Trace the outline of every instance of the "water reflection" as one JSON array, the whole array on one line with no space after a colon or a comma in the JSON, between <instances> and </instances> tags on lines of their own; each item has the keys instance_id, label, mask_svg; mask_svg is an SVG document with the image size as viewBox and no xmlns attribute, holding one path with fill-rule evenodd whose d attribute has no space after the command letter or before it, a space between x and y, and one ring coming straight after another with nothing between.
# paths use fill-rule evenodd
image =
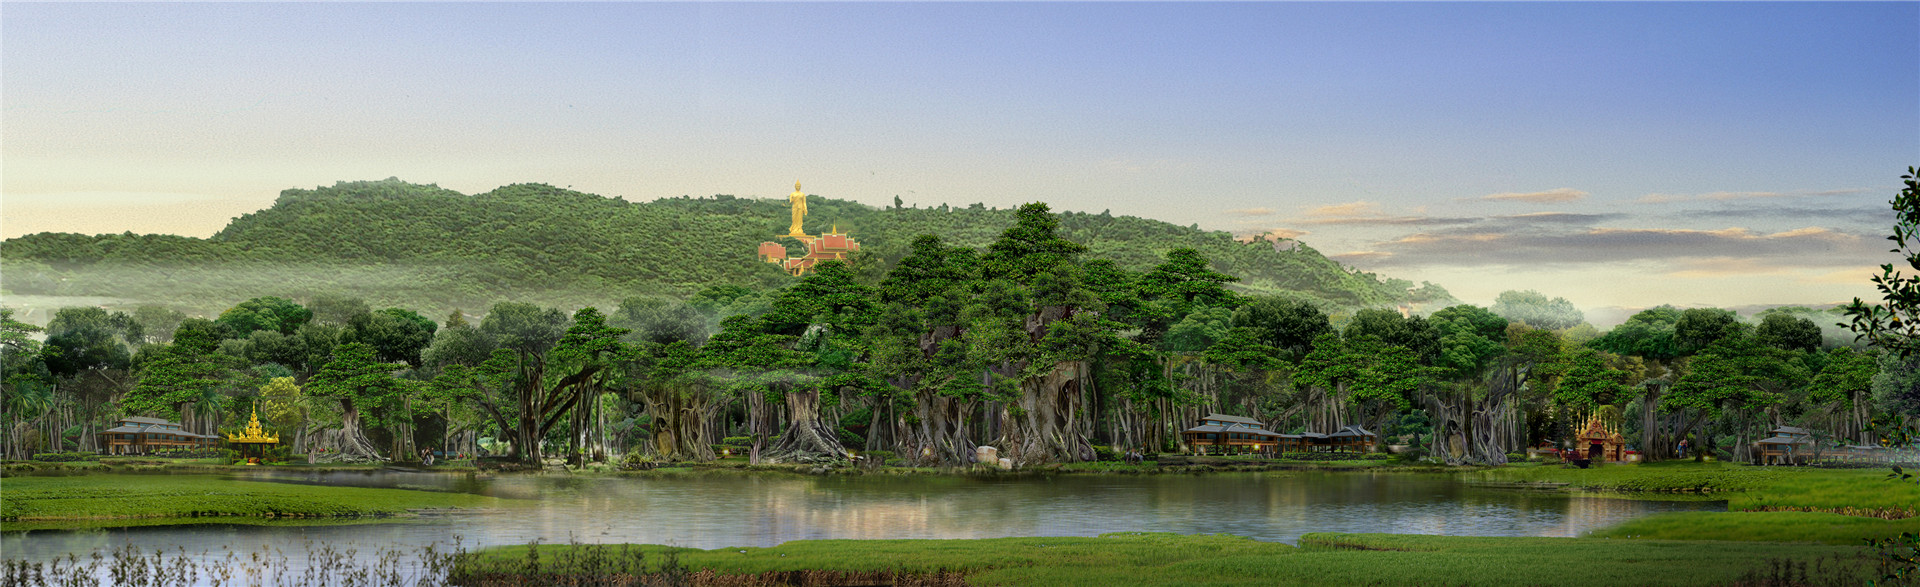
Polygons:
<instances>
[{"instance_id":1,"label":"water reflection","mask_svg":"<svg viewBox=\"0 0 1920 587\"><path fill-rule=\"evenodd\" d=\"M1021 536L1088 536L1117 531L1223 533L1291 543L1310 532L1377 532L1489 536L1571 536L1645 514L1669 511L1726 509L1723 501L1650 501L1468 486L1446 476L1351 473L1240 474L971 479L940 477L820 477L720 474L638 479L553 476L489 476L393 472L318 473L263 471L245 473L249 480L461 491L510 498L511 505L486 514L436 516L401 524L316 527L199 526L135 528L101 531L8 533L0 542L9 558L37 558L111 550L127 543L168 549L253 551L265 545L293 553L311 542L370 552L382 547L415 547L460 536L471 546L541 542L656 543L695 547L770 546L791 540L841 538L968 538Z\"/></svg>"}]
</instances>

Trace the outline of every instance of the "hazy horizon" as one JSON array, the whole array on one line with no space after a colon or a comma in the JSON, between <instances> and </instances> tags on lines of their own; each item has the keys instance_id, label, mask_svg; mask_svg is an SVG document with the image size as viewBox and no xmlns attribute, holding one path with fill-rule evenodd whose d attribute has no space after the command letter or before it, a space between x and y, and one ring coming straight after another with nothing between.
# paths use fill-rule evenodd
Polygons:
<instances>
[{"instance_id":1,"label":"hazy horizon","mask_svg":"<svg viewBox=\"0 0 1920 587\"><path fill-rule=\"evenodd\" d=\"M1920 2L1885 3L1213 4L6 4L0 26L0 236L53 232L212 234L234 216L267 207L282 189L391 177L478 194L509 183L545 183L633 201L682 196L782 197L797 178L813 193L877 206L1049 203L1058 209L1133 215L1234 233L1296 237L1349 266L1394 277L1439 283L1467 302L1486 305L1500 290L1535 289L1586 308L1831 303L1876 295L1867 277L1883 262L1897 178L1920 154Z\"/></svg>"}]
</instances>

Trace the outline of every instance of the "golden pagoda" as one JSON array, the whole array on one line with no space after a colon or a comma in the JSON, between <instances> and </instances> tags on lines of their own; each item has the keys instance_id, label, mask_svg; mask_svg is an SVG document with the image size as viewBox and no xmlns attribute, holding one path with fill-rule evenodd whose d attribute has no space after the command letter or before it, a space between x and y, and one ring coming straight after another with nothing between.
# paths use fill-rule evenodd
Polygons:
<instances>
[{"instance_id":1,"label":"golden pagoda","mask_svg":"<svg viewBox=\"0 0 1920 587\"><path fill-rule=\"evenodd\" d=\"M239 445L243 454L249 452L254 452L252 456L247 456L246 465L257 465L264 454L264 449L266 445L278 443L277 435L268 436L258 421L257 408L252 411L249 423L240 434L227 434L227 440L230 444ZM254 451L248 451L246 447L255 447Z\"/></svg>"},{"instance_id":2,"label":"golden pagoda","mask_svg":"<svg viewBox=\"0 0 1920 587\"><path fill-rule=\"evenodd\" d=\"M1575 448L1587 458L1597 461L1610 461L1617 462L1625 460L1625 439L1620 430L1619 425L1609 423L1600 410L1593 410L1590 414L1578 438L1580 444Z\"/></svg>"},{"instance_id":3,"label":"golden pagoda","mask_svg":"<svg viewBox=\"0 0 1920 587\"><path fill-rule=\"evenodd\" d=\"M762 242L758 248L758 255L763 261L781 265L789 274L797 276L807 273L817 263L829 260L845 260L855 251L859 250L859 243L850 235L839 232L836 225L827 233L817 236L805 234L802 226L807 210L807 196L801 189L801 184L796 181L795 191L790 194L791 222L788 232L777 237L797 239L806 247L807 253L799 257L790 257L785 246L773 241Z\"/></svg>"}]
</instances>

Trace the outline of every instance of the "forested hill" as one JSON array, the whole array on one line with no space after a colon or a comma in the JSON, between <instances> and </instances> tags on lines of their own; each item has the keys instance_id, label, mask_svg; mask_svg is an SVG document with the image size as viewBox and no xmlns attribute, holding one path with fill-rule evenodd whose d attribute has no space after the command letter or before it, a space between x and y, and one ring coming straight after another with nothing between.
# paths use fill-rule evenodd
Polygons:
<instances>
[{"instance_id":1,"label":"forested hill","mask_svg":"<svg viewBox=\"0 0 1920 587\"><path fill-rule=\"evenodd\" d=\"M790 279L775 266L755 259L755 246L787 230L788 202L720 196L635 203L538 184L509 185L477 196L393 179L284 191L272 207L234 219L224 230L207 239L162 235L94 235L42 233L7 240L0 248L6 291L13 296L92 296L214 310L260 294L304 297L319 293L340 293L430 311L454 307L483 308L505 298L568 305L608 302L638 293L683 296L715 284L774 287ZM1090 248L1088 258L1108 258L1133 271L1149 269L1170 249L1187 246L1201 251L1220 271L1240 277L1245 291L1288 292L1331 308L1451 301L1444 289L1347 270L1307 246L1290 241L1241 243L1227 235L1143 218L1062 211L1061 234ZM879 208L816 196L809 199L808 233L834 228L856 235L865 248L864 271L877 276L903 255L914 235L935 233L951 244L982 247L1013 223L1013 209L965 208Z\"/></svg>"}]
</instances>

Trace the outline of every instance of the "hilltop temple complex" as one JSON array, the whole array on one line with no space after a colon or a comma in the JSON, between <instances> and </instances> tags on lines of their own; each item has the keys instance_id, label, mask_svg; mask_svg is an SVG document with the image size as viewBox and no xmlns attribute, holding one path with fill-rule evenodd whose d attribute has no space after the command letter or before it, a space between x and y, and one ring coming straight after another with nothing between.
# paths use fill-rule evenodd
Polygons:
<instances>
[{"instance_id":1,"label":"hilltop temple complex","mask_svg":"<svg viewBox=\"0 0 1920 587\"><path fill-rule=\"evenodd\" d=\"M807 273L815 265L826 260L845 260L855 251L859 250L859 244L852 236L839 232L835 226L829 232L817 236L805 234L802 226L807 210L807 196L800 188L800 183L796 182L794 191L789 197L791 208L791 223L788 233L777 237L796 239L804 245L806 253L799 257L790 257L786 246L774 241L762 242L758 248L758 255L763 261L781 265L789 274L797 276Z\"/></svg>"}]
</instances>

